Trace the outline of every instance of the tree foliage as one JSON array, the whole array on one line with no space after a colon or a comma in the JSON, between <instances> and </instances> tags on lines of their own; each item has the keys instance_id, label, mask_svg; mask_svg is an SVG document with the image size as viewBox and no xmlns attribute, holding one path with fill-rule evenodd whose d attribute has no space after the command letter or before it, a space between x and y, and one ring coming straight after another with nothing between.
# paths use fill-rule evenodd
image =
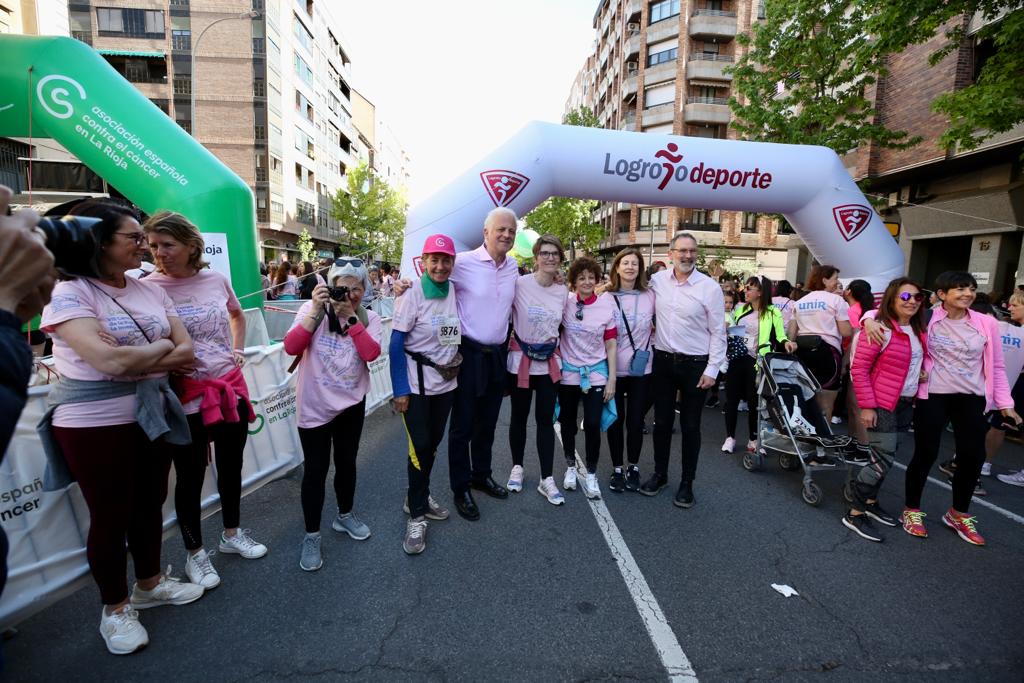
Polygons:
<instances>
[{"instance_id":1,"label":"tree foliage","mask_svg":"<svg viewBox=\"0 0 1024 683\"><path fill-rule=\"evenodd\" d=\"M403 241L407 204L402 192L391 187L368 167L364 160L347 172L347 192L340 189L333 198L333 214L347 234L349 252L355 254L380 254L383 260L396 261L400 259Z\"/></svg>"},{"instance_id":2,"label":"tree foliage","mask_svg":"<svg viewBox=\"0 0 1024 683\"><path fill-rule=\"evenodd\" d=\"M303 229L297 241L297 246L302 261L313 261L316 251L314 243L308 229L304 228Z\"/></svg>"}]
</instances>

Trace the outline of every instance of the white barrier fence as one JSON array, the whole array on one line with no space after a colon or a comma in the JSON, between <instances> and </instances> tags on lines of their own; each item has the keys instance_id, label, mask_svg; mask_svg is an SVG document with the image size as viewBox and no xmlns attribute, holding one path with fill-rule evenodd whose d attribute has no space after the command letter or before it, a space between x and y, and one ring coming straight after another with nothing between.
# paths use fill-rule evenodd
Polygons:
<instances>
[{"instance_id":1,"label":"white barrier fence","mask_svg":"<svg viewBox=\"0 0 1024 683\"><path fill-rule=\"evenodd\" d=\"M10 541L8 582L0 599L0 630L16 624L86 584L89 579L85 547L90 515L76 483L62 491L46 492L41 489L45 460L35 427L45 411L48 384L29 388L29 399L0 468L0 522ZM293 358L285 353L281 344L247 348L244 371L258 420L251 424L243 464L243 496L292 470L303 461L295 419L296 379L286 371ZM391 392L387 346L392 325L385 319L381 358L370 364L371 380L366 402L367 414L388 402ZM203 492L204 517L219 510L215 466L209 466ZM165 536L176 532L173 503L174 476L172 472L164 508Z\"/></svg>"}]
</instances>

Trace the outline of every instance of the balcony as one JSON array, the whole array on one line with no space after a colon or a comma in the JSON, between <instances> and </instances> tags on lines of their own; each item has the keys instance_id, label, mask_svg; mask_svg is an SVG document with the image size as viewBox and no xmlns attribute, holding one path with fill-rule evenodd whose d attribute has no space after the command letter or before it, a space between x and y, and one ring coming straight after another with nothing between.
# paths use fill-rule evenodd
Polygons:
<instances>
[{"instance_id":1,"label":"balcony","mask_svg":"<svg viewBox=\"0 0 1024 683\"><path fill-rule=\"evenodd\" d=\"M647 27L647 45L679 35L679 26L678 17L674 16Z\"/></svg>"},{"instance_id":2,"label":"balcony","mask_svg":"<svg viewBox=\"0 0 1024 683\"><path fill-rule=\"evenodd\" d=\"M706 79L732 81L732 75L723 71L726 66L731 66L734 58L730 55L724 55L704 53L694 53L689 56L686 67L686 79Z\"/></svg>"},{"instance_id":3,"label":"balcony","mask_svg":"<svg viewBox=\"0 0 1024 683\"><path fill-rule=\"evenodd\" d=\"M637 93L638 83L638 76L634 74L629 76L624 80L622 88L622 99L625 101L635 99Z\"/></svg>"},{"instance_id":4,"label":"balcony","mask_svg":"<svg viewBox=\"0 0 1024 683\"><path fill-rule=\"evenodd\" d=\"M628 131L632 132L636 131L636 114L630 114L622 118L619 128L619 130Z\"/></svg>"},{"instance_id":5,"label":"balcony","mask_svg":"<svg viewBox=\"0 0 1024 683\"><path fill-rule=\"evenodd\" d=\"M647 108L643 112L642 123L645 128L648 127L673 122L675 115L675 106L673 101Z\"/></svg>"},{"instance_id":6,"label":"balcony","mask_svg":"<svg viewBox=\"0 0 1024 683\"><path fill-rule=\"evenodd\" d=\"M638 61L641 41L641 36L639 31L628 38L624 52L624 61Z\"/></svg>"},{"instance_id":7,"label":"balcony","mask_svg":"<svg viewBox=\"0 0 1024 683\"><path fill-rule=\"evenodd\" d=\"M652 66L648 66L644 73L644 79L645 85L647 85L675 79L678 67L677 60L673 60Z\"/></svg>"},{"instance_id":8,"label":"balcony","mask_svg":"<svg viewBox=\"0 0 1024 683\"><path fill-rule=\"evenodd\" d=\"M641 11L642 9L640 0L629 0L625 4L623 12L627 22L634 23L632 22L639 23Z\"/></svg>"},{"instance_id":9,"label":"balcony","mask_svg":"<svg viewBox=\"0 0 1024 683\"><path fill-rule=\"evenodd\" d=\"M736 12L706 9L697 9L690 18L688 25L688 36L702 40L708 40L712 39L724 42L731 40L736 36L737 30Z\"/></svg>"},{"instance_id":10,"label":"balcony","mask_svg":"<svg viewBox=\"0 0 1024 683\"><path fill-rule=\"evenodd\" d=\"M684 109L684 121L688 123L705 123L728 124L731 117L731 112L728 106L728 99L724 98L696 97L689 97Z\"/></svg>"}]
</instances>

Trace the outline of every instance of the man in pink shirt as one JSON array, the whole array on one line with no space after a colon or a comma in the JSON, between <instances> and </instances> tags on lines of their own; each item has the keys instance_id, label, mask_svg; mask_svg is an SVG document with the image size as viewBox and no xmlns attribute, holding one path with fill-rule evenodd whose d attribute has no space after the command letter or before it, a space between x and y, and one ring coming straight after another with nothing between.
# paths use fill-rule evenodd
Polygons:
<instances>
[{"instance_id":1,"label":"man in pink shirt","mask_svg":"<svg viewBox=\"0 0 1024 683\"><path fill-rule=\"evenodd\" d=\"M641 487L641 494L656 496L666 485L676 394L681 393L679 416L681 432L682 478L673 504L687 509L694 504L692 486L701 444L700 423L706 392L716 381L718 370L724 361L726 346L723 294L719 284L695 268L699 245L690 233L677 233L672 241L669 252L674 268L657 273L651 279L651 288L655 294L655 350L653 363L655 419L654 443L655 471Z\"/></svg>"}]
</instances>

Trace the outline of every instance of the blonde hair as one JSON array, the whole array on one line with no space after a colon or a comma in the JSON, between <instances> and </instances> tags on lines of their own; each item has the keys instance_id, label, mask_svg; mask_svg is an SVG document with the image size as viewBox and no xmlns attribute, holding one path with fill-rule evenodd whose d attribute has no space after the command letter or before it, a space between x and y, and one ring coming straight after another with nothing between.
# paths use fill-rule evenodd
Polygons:
<instances>
[{"instance_id":1,"label":"blonde hair","mask_svg":"<svg viewBox=\"0 0 1024 683\"><path fill-rule=\"evenodd\" d=\"M1008 303L1016 305L1024 305L1024 292L1018 289L1013 292L1008 299Z\"/></svg>"},{"instance_id":2,"label":"blonde hair","mask_svg":"<svg viewBox=\"0 0 1024 683\"><path fill-rule=\"evenodd\" d=\"M205 243L197 227L183 215L169 211L161 211L148 218L143 226L144 232L148 235L152 233L164 234L181 243L191 247L195 247L195 252L190 255L188 265L197 271L210 265L203 258Z\"/></svg>"}]
</instances>

